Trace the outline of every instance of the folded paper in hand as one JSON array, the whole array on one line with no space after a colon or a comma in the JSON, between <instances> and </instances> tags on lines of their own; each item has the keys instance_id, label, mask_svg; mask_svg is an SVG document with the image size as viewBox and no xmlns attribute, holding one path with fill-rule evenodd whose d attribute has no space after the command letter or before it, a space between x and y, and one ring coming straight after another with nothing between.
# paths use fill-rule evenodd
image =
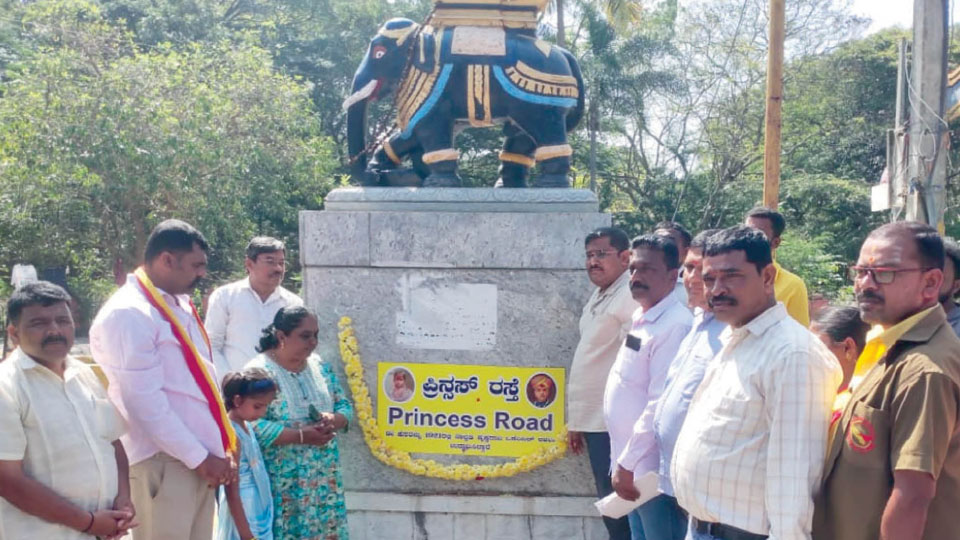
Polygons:
<instances>
[{"instance_id":1,"label":"folded paper in hand","mask_svg":"<svg viewBox=\"0 0 960 540\"><path fill-rule=\"evenodd\" d=\"M641 494L635 501L628 501L618 496L615 492L594 503L601 515L612 518L619 518L624 516L636 508L660 494L658 487L658 474L654 472L649 472L635 479L634 485Z\"/></svg>"}]
</instances>

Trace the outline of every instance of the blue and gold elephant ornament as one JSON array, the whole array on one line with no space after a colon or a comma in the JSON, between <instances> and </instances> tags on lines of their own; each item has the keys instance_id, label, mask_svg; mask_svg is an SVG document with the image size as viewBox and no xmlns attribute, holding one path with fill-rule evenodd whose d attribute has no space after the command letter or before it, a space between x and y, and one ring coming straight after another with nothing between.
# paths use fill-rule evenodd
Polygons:
<instances>
[{"instance_id":1,"label":"blue and gold elephant ornament","mask_svg":"<svg viewBox=\"0 0 960 540\"><path fill-rule=\"evenodd\" d=\"M534 187L568 187L572 151L566 136L579 122L584 111L584 88L579 66L571 53L537 38L531 29L471 26L423 27L408 19L396 18L385 23L370 44L368 52L353 78L352 93L344 104L347 115L351 178L360 185L422 185L426 187L460 186L461 180L457 172L459 153L454 148L455 133L462 128L502 125L505 139L500 155L499 187L525 187L530 170L536 165L538 174L532 182ZM374 149L368 162L366 144L366 119L368 102L395 90L397 132ZM405 159L410 159L413 168L402 168Z\"/></svg>"}]
</instances>

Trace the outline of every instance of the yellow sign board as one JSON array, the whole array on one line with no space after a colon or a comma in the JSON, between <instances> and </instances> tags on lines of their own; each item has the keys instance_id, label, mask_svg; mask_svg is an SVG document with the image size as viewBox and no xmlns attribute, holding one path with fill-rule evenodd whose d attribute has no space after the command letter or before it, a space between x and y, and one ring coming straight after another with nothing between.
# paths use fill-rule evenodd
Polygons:
<instances>
[{"instance_id":1,"label":"yellow sign board","mask_svg":"<svg viewBox=\"0 0 960 540\"><path fill-rule=\"evenodd\" d=\"M530 454L555 443L564 423L564 368L540 368L409 363L378 363L378 423L381 437L387 445L398 450L421 453L517 457Z\"/></svg>"}]
</instances>

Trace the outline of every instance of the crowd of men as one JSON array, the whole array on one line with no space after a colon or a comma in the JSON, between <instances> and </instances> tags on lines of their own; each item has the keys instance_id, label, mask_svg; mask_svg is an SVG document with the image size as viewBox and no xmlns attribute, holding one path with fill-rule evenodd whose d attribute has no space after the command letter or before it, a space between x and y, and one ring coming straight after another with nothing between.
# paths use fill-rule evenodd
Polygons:
<instances>
[{"instance_id":1,"label":"crowd of men","mask_svg":"<svg viewBox=\"0 0 960 540\"><path fill-rule=\"evenodd\" d=\"M604 518L610 539L681 540L801 540L945 539L958 537L953 512L960 507L960 338L960 308L952 300L959 290L960 248L928 226L911 222L892 223L871 231L850 271L857 308L827 308L820 323L824 327L841 323L855 330L834 342L827 332L811 333L807 290L802 280L774 261L786 223L781 213L758 207L745 215L744 225L692 235L677 223L659 223L653 232L631 240L617 228L600 228L585 237L587 273L596 289L582 311L580 340L570 371L568 395L570 449L575 453L587 452L600 498L615 491L622 499L644 502L622 519ZM658 493L639 493L635 480L656 473Z\"/></svg>"},{"instance_id":2,"label":"crowd of men","mask_svg":"<svg viewBox=\"0 0 960 540\"><path fill-rule=\"evenodd\" d=\"M960 507L960 338L960 309L953 299L960 290L960 248L926 225L904 221L879 227L868 236L850 273L858 306L849 325L864 328L860 334L830 341L809 330L808 294L801 279L774 262L786 221L774 210L759 208L748 213L741 226L692 234L670 221L632 240L618 228L600 228L585 237L586 271L596 288L582 311L580 337L568 376L569 446L574 454L587 453L599 495L646 501L624 519L605 519L610 539L825 540L944 539L957 537L952 512ZM90 330L92 354L110 382L106 391L86 365L70 356L75 331L67 291L43 280L20 287L8 301L8 334L16 347L0 368L0 540L112 538L211 540L214 498L211 488L236 479L214 375L237 369L254 354L255 338L281 308L303 303L283 286L285 246L274 238L253 238L246 251L247 278L214 290L202 322L189 297L206 271L208 244L191 225L171 219L155 227L147 242L143 264L100 310ZM656 473L658 493L639 493L636 480Z\"/></svg>"},{"instance_id":3,"label":"crowd of men","mask_svg":"<svg viewBox=\"0 0 960 540\"><path fill-rule=\"evenodd\" d=\"M116 539L130 533L134 540L212 540L215 509L214 486L234 482L237 472L224 431L222 400L216 375L241 368L245 360L255 356L256 339L281 308L301 304L301 299L281 286L285 268L285 244L273 238L255 237L246 248L247 278L219 288L211 295L204 324L189 298L206 272L208 245L202 234L184 221L167 220L156 226L147 241L143 264L98 312L90 331L91 352L110 383L106 390L88 365L69 355L74 339L74 323L69 307L70 297L62 287L41 280L20 287L8 300L8 335L16 347L0 368L0 540L43 540Z\"/></svg>"}]
</instances>

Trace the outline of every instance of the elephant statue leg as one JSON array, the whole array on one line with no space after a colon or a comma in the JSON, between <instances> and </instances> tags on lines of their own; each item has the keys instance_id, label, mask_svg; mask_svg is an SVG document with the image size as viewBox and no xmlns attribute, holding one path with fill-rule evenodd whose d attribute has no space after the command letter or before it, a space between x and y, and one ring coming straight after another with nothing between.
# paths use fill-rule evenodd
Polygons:
<instances>
[{"instance_id":1,"label":"elephant statue leg","mask_svg":"<svg viewBox=\"0 0 960 540\"><path fill-rule=\"evenodd\" d=\"M564 142L563 144L540 146L536 149L535 158L538 164L538 173L534 182L534 187L547 187L566 188L570 187L569 174L571 166L572 147Z\"/></svg>"},{"instance_id":2,"label":"elephant statue leg","mask_svg":"<svg viewBox=\"0 0 960 540\"><path fill-rule=\"evenodd\" d=\"M565 117L555 109L549 109L538 115L529 115L535 121L523 128L537 144L534 156L538 169L538 173L533 182L534 187L542 188L546 187L565 188L570 186L568 174L571 164L572 149L566 140Z\"/></svg>"},{"instance_id":3,"label":"elephant statue leg","mask_svg":"<svg viewBox=\"0 0 960 540\"><path fill-rule=\"evenodd\" d=\"M534 155L537 146L533 139L512 123L507 123L504 127L504 133L506 137L502 150L499 156L501 163L499 172L500 176L495 187L527 187L527 179L528 173L535 163Z\"/></svg>"},{"instance_id":4,"label":"elephant statue leg","mask_svg":"<svg viewBox=\"0 0 960 540\"><path fill-rule=\"evenodd\" d=\"M423 150L422 161L430 171L423 184L424 187L458 187L462 185L462 180L457 171L460 154L453 146L453 116L446 110L436 112L425 118L415 130L416 138L420 141ZM442 109L449 109L448 105Z\"/></svg>"},{"instance_id":5,"label":"elephant statue leg","mask_svg":"<svg viewBox=\"0 0 960 540\"><path fill-rule=\"evenodd\" d=\"M463 181L458 174L458 166L459 152L451 148L448 148L424 153L422 160L430 170L430 174L424 181L424 187L460 187Z\"/></svg>"},{"instance_id":6,"label":"elephant statue leg","mask_svg":"<svg viewBox=\"0 0 960 540\"><path fill-rule=\"evenodd\" d=\"M419 142L413 137L403 138L398 135L394 135L387 140L378 148L368 166L367 176L374 176L377 185L413 187L422 185L425 174L421 175L422 165L420 158L422 151L419 147ZM400 168L405 157L410 157L413 161L414 165L413 169L405 168Z\"/></svg>"}]
</instances>

